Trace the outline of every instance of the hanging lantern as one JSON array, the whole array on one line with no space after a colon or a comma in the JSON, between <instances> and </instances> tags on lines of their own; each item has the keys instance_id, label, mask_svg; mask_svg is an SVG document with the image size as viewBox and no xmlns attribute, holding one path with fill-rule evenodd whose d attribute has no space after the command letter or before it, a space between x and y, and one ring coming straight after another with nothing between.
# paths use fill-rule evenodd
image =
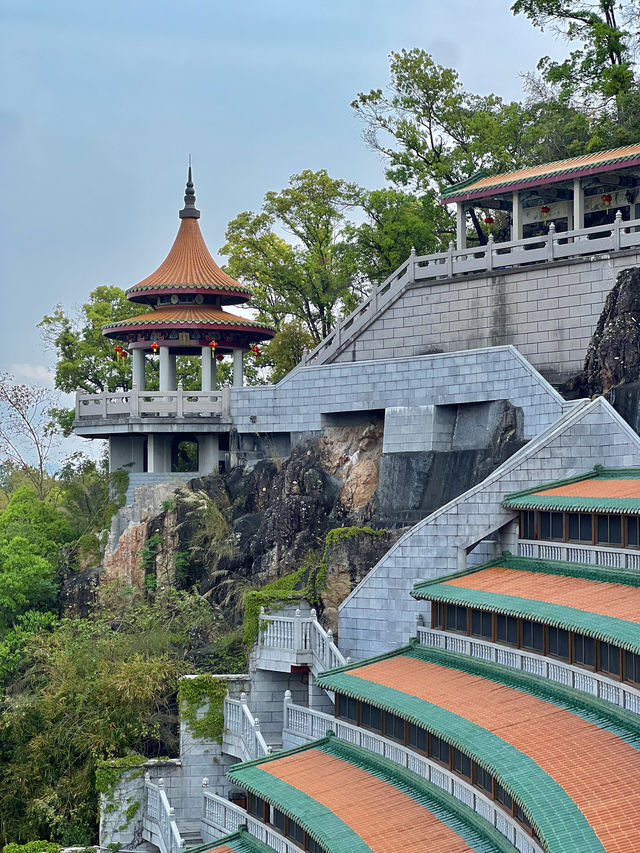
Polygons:
<instances>
[{"instance_id":1,"label":"hanging lantern","mask_svg":"<svg viewBox=\"0 0 640 853\"><path fill-rule=\"evenodd\" d=\"M225 357L221 354L219 354L216 356L216 360L219 362L222 362L224 358Z\"/></svg>"},{"instance_id":2,"label":"hanging lantern","mask_svg":"<svg viewBox=\"0 0 640 853\"><path fill-rule=\"evenodd\" d=\"M117 358L119 355L123 350L123 348L121 346L117 345L114 348L115 353Z\"/></svg>"},{"instance_id":3,"label":"hanging lantern","mask_svg":"<svg viewBox=\"0 0 640 853\"><path fill-rule=\"evenodd\" d=\"M546 205L545 205L540 208L540 212L542 213L543 217L544 224L546 224L547 215L550 213L550 207Z\"/></svg>"},{"instance_id":4,"label":"hanging lantern","mask_svg":"<svg viewBox=\"0 0 640 853\"><path fill-rule=\"evenodd\" d=\"M250 349L256 358L260 358L261 352L260 348L256 345L255 345L250 348Z\"/></svg>"},{"instance_id":5,"label":"hanging lantern","mask_svg":"<svg viewBox=\"0 0 640 853\"><path fill-rule=\"evenodd\" d=\"M490 216L486 216L484 219L484 222L487 226L489 233L491 232L491 227L494 222L494 218Z\"/></svg>"},{"instance_id":6,"label":"hanging lantern","mask_svg":"<svg viewBox=\"0 0 640 853\"><path fill-rule=\"evenodd\" d=\"M211 354L212 358L215 356L215 352L217 345L217 341L213 340L209 342L209 346L211 350Z\"/></svg>"},{"instance_id":7,"label":"hanging lantern","mask_svg":"<svg viewBox=\"0 0 640 853\"><path fill-rule=\"evenodd\" d=\"M610 204L611 204L612 200L612 196L609 194L605 194L601 196L602 203L603 202L604 203L607 210L607 212Z\"/></svg>"},{"instance_id":8,"label":"hanging lantern","mask_svg":"<svg viewBox=\"0 0 640 853\"><path fill-rule=\"evenodd\" d=\"M123 348L119 354L121 358L126 359L128 356L128 352L125 350Z\"/></svg>"},{"instance_id":9,"label":"hanging lantern","mask_svg":"<svg viewBox=\"0 0 640 853\"><path fill-rule=\"evenodd\" d=\"M154 355L158 352L159 348L159 344L154 340L150 345L152 352Z\"/></svg>"}]
</instances>

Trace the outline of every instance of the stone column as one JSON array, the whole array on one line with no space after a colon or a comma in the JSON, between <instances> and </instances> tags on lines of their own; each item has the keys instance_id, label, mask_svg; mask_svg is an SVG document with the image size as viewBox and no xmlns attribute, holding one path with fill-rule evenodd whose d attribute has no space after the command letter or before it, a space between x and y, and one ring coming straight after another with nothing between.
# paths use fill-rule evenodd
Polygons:
<instances>
[{"instance_id":1,"label":"stone column","mask_svg":"<svg viewBox=\"0 0 640 853\"><path fill-rule=\"evenodd\" d=\"M511 236L513 241L520 240L523 238L522 205L520 198L520 194L517 190L512 193L512 234Z\"/></svg>"},{"instance_id":2,"label":"stone column","mask_svg":"<svg viewBox=\"0 0 640 853\"><path fill-rule=\"evenodd\" d=\"M466 241L466 209L462 203L458 202L456 206L456 249L461 250L466 249L467 246Z\"/></svg>"},{"instance_id":3,"label":"stone column","mask_svg":"<svg viewBox=\"0 0 640 853\"><path fill-rule=\"evenodd\" d=\"M234 388L243 386L243 349L233 349L233 380L232 384Z\"/></svg>"},{"instance_id":4,"label":"stone column","mask_svg":"<svg viewBox=\"0 0 640 853\"><path fill-rule=\"evenodd\" d=\"M217 434L202 434L198 436L198 471L203 474L218 473L218 466L219 452L218 450L219 442Z\"/></svg>"},{"instance_id":5,"label":"stone column","mask_svg":"<svg viewBox=\"0 0 640 853\"><path fill-rule=\"evenodd\" d=\"M168 359L168 375L169 391L177 391L176 374L176 356L170 353L169 352Z\"/></svg>"},{"instance_id":6,"label":"stone column","mask_svg":"<svg viewBox=\"0 0 640 853\"><path fill-rule=\"evenodd\" d=\"M155 433L148 436L147 450L148 464L148 472L153 473L171 473L171 435L159 434Z\"/></svg>"},{"instance_id":7,"label":"stone column","mask_svg":"<svg viewBox=\"0 0 640 853\"><path fill-rule=\"evenodd\" d=\"M580 178L575 178L573 182L573 228L577 230L584 228L584 192Z\"/></svg>"},{"instance_id":8,"label":"stone column","mask_svg":"<svg viewBox=\"0 0 640 853\"><path fill-rule=\"evenodd\" d=\"M215 390L213 374L215 365L215 359L209 346L205 346L201 348L201 390L204 392Z\"/></svg>"},{"instance_id":9,"label":"stone column","mask_svg":"<svg viewBox=\"0 0 640 853\"><path fill-rule=\"evenodd\" d=\"M160 346L159 351L159 391L166 392L172 390L170 383L170 370L169 359L170 355L168 346Z\"/></svg>"},{"instance_id":10,"label":"stone column","mask_svg":"<svg viewBox=\"0 0 640 853\"><path fill-rule=\"evenodd\" d=\"M145 391L145 353L143 348L136 348L132 350L132 384L137 387L139 391Z\"/></svg>"}]
</instances>

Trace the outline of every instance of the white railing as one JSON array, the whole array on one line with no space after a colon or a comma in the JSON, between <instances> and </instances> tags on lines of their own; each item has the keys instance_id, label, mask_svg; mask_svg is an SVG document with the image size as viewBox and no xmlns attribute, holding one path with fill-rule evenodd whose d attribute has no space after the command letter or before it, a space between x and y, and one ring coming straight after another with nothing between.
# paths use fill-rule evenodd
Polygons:
<instances>
[{"instance_id":1,"label":"white railing","mask_svg":"<svg viewBox=\"0 0 640 853\"><path fill-rule=\"evenodd\" d=\"M538 540L518 540L518 556L537 559L567 561L614 568L622 568L640 571L640 552L619 548L615 549L598 546L582 545L571 543L545 542Z\"/></svg>"},{"instance_id":2,"label":"white railing","mask_svg":"<svg viewBox=\"0 0 640 853\"><path fill-rule=\"evenodd\" d=\"M589 672L558 660L517 649L502 647L496 644L418 625L417 630L418 642L425 646L438 648L464 654L477 659L496 663L542 677L563 685L595 696L636 714L640 714L640 691L624 683L608 678L600 673Z\"/></svg>"},{"instance_id":3,"label":"white railing","mask_svg":"<svg viewBox=\"0 0 640 853\"><path fill-rule=\"evenodd\" d=\"M285 695L283 732L310 741L324 737L330 729L337 737L347 742L367 749L409 770L447 792L470 808L499 831L520 853L542 853L542 849L522 828L514 819L489 797L447 769L414 751L384 737L339 720L328 714L292 704Z\"/></svg>"},{"instance_id":4,"label":"white railing","mask_svg":"<svg viewBox=\"0 0 640 853\"><path fill-rule=\"evenodd\" d=\"M534 263L546 263L605 252L613 252L640 246L640 219L624 222L618 213L613 224L556 233L554 222L550 223L547 235L496 244L490 234L487 245L458 251L452 242L447 251L419 257L414 254L380 285L350 314L336 325L332 331L309 353L303 358L302 364L322 364L376 316L380 310L394 301L407 286L417 283L472 273L488 272Z\"/></svg>"},{"instance_id":5,"label":"white railing","mask_svg":"<svg viewBox=\"0 0 640 853\"><path fill-rule=\"evenodd\" d=\"M325 631L318 621L316 611L312 609L308 616L302 616L300 610L296 610L294 616L282 616L267 614L264 608L261 608L259 619L258 654L263 650L274 650L280 653L293 663L299 665L308 665L314 675L326 670L345 665L347 661L333 641L333 634L331 630Z\"/></svg>"},{"instance_id":6,"label":"white railing","mask_svg":"<svg viewBox=\"0 0 640 853\"><path fill-rule=\"evenodd\" d=\"M103 392L96 394L76 392L75 420L91 418L126 417L144 418L157 417L218 417L227 413L228 406L223 405L223 392L184 391L180 388L172 392L148 391L139 391L135 386L130 392Z\"/></svg>"},{"instance_id":7,"label":"white railing","mask_svg":"<svg viewBox=\"0 0 640 853\"><path fill-rule=\"evenodd\" d=\"M229 749L243 761L248 761L271 753L271 748L267 744L260 730L258 718L253 716L246 703L246 694L242 692L240 700L233 699L227 696L224 701L224 723L223 742L226 748Z\"/></svg>"},{"instance_id":8,"label":"white railing","mask_svg":"<svg viewBox=\"0 0 640 853\"><path fill-rule=\"evenodd\" d=\"M240 826L245 825L249 834L279 853L302 853L301 849L272 828L251 815L245 810L216 794L204 790L203 816L201 820L203 839L206 835L214 840L228 834L237 832Z\"/></svg>"},{"instance_id":9,"label":"white railing","mask_svg":"<svg viewBox=\"0 0 640 853\"><path fill-rule=\"evenodd\" d=\"M159 779L157 784L150 781L148 772L145 777L145 785L147 802L144 822L147 833L151 832L152 838L144 838L156 844L162 853L177 853L186 846L181 836L176 823L174 809L171 807L164 788L163 780Z\"/></svg>"}]
</instances>

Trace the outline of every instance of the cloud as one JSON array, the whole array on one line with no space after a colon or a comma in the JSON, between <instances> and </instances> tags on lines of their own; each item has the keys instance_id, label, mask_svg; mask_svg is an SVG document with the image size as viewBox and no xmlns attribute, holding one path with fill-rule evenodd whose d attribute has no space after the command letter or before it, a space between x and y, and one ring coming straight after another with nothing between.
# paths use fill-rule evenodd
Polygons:
<instances>
[{"instance_id":1,"label":"cloud","mask_svg":"<svg viewBox=\"0 0 640 853\"><path fill-rule=\"evenodd\" d=\"M54 387L55 374L53 370L44 365L38 364L35 365L26 363L15 363L10 366L9 371L20 381L29 383L33 383L50 387Z\"/></svg>"}]
</instances>

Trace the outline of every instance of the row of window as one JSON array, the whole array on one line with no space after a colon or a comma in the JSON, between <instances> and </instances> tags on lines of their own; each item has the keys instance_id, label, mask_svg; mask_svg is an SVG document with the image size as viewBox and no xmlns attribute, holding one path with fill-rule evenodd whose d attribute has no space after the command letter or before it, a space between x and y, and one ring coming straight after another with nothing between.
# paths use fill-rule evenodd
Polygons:
<instances>
[{"instance_id":1,"label":"row of window","mask_svg":"<svg viewBox=\"0 0 640 853\"><path fill-rule=\"evenodd\" d=\"M507 812L517 820L535 837L535 833L528 819L521 808L491 774L465 754L442 739L388 711L384 711L368 703L341 695L336 695L336 717L370 730L418 751L465 779L501 805Z\"/></svg>"},{"instance_id":2,"label":"row of window","mask_svg":"<svg viewBox=\"0 0 640 853\"><path fill-rule=\"evenodd\" d=\"M557 512L528 510L520 512L520 538L618 547L640 548L640 517L609 514Z\"/></svg>"},{"instance_id":3,"label":"row of window","mask_svg":"<svg viewBox=\"0 0 640 853\"><path fill-rule=\"evenodd\" d=\"M326 853L325 849L318 844L300 825L261 798L249 793L247 801L247 811L264 823L270 824L283 835L288 838L304 850L310 853Z\"/></svg>"},{"instance_id":4,"label":"row of window","mask_svg":"<svg viewBox=\"0 0 640 853\"><path fill-rule=\"evenodd\" d=\"M458 633L548 656L602 673L640 688L640 655L620 649L618 646L558 627L548 626L526 619L507 616L464 606L432 602L432 628Z\"/></svg>"}]
</instances>

